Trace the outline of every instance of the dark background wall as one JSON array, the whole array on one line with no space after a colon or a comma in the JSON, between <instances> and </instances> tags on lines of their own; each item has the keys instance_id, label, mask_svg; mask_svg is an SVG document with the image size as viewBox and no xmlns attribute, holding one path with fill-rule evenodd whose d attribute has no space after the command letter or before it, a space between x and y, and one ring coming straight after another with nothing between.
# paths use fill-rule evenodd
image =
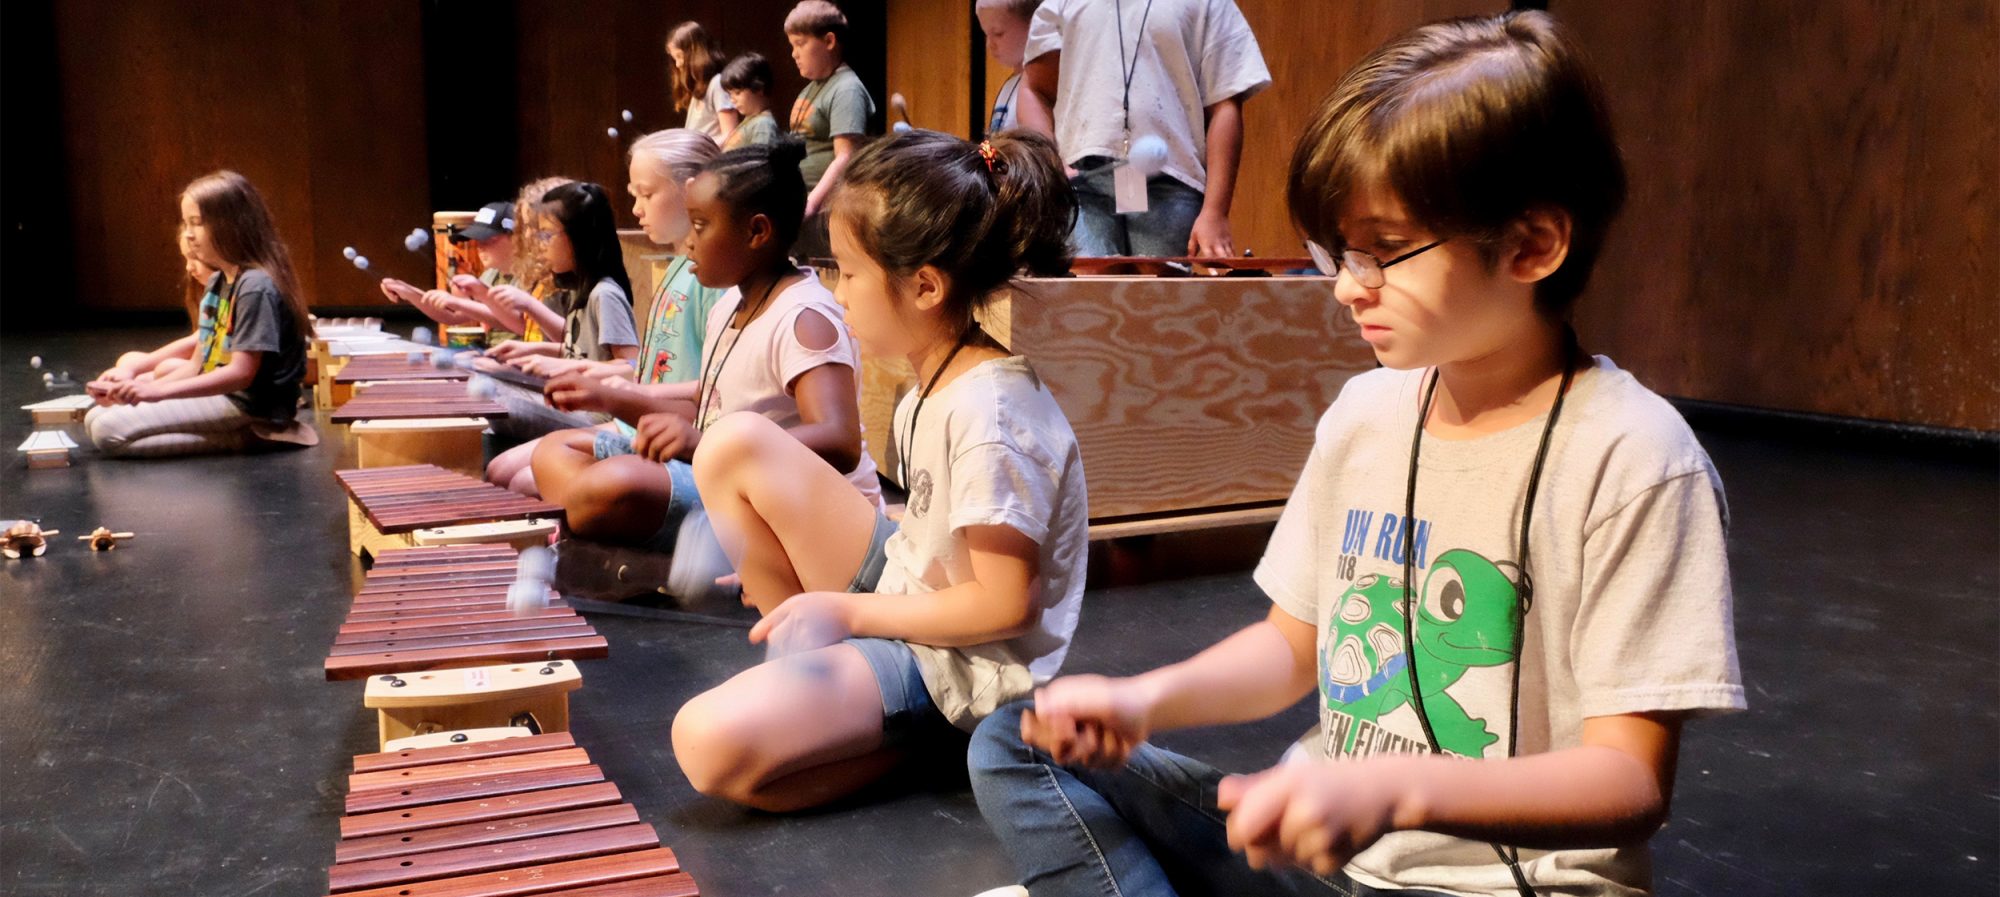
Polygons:
<instances>
[{"instance_id":1,"label":"dark background wall","mask_svg":"<svg viewBox=\"0 0 2000 897\"><path fill-rule=\"evenodd\" d=\"M240 170L265 192L316 308L381 303L373 284L384 274L419 281L430 276L429 256L408 254L401 239L438 209L466 209L511 196L529 178L557 174L597 181L620 197L620 224L636 225L626 208L624 150L637 134L682 122L672 110L664 38L673 25L689 17L707 24L729 54L754 49L770 58L778 79L772 97L781 118L804 83L790 60L782 24L791 0L428 0L390 3L325 0L278 4L244 0L175 3L158 0L26 0L5 6L4 36L4 246L0 322L13 327L177 315L181 264L174 240L178 193L194 176L223 166ZM875 3L849 2L854 36L850 62L878 97L883 83L883 13ZM370 272L357 271L340 253L351 244L371 259Z\"/></svg>"},{"instance_id":2,"label":"dark background wall","mask_svg":"<svg viewBox=\"0 0 2000 897\"><path fill-rule=\"evenodd\" d=\"M757 49L773 59L781 113L800 86L780 32L785 0L541 0L301 3L26 0L0 5L0 73L5 143L0 149L0 327L72 323L177 307L179 266L172 242L175 194L195 174L226 165L245 171L268 192L316 305L374 302L371 281L339 257L342 245L360 246L383 272L417 279L427 270L399 241L433 211L507 196L526 178L559 172L623 188L622 148L636 132L673 124L662 41L671 24L690 17L709 23L728 50ZM1958 0L1912 5L1871 0L1611 3L1558 0L1551 5L1592 55L1608 89L1632 175L1633 195L1579 316L1586 340L1667 394L1741 405L1957 428L2000 429L2000 245L2000 3ZM1319 97L1370 47L1424 20L1504 8L1503 0L1238 0L1261 41L1276 84L1247 107L1249 139L1233 217L1238 243L1267 256L1298 252L1282 206L1282 176L1294 136ZM986 62L965 0L851 1L853 63L880 101L901 90L918 125L969 135L1003 74Z\"/></svg>"}]
</instances>

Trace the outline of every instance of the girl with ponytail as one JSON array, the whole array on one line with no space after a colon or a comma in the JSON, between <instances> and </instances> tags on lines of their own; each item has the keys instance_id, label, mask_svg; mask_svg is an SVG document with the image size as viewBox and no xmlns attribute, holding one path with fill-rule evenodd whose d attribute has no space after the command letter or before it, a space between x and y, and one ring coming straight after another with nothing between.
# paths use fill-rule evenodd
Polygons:
<instances>
[{"instance_id":1,"label":"girl with ponytail","mask_svg":"<svg viewBox=\"0 0 2000 897\"><path fill-rule=\"evenodd\" d=\"M903 400L894 418L901 480L910 496L899 527L856 493L838 472L761 416L733 414L710 427L695 454L694 474L718 537L739 573L745 600L764 615L749 638L769 645L772 659L689 701L673 723L674 751L691 783L703 793L775 812L813 806L851 793L921 753L964 750L966 732L998 705L1026 696L1058 670L1075 627L1084 586L1088 517L1079 448L1063 412L1026 362L978 329L976 310L1018 275L1066 270L1076 202L1050 140L1014 130L977 145L935 132L910 131L858 151L829 204L837 298L863 351L908 358L919 386Z\"/></svg>"}]
</instances>

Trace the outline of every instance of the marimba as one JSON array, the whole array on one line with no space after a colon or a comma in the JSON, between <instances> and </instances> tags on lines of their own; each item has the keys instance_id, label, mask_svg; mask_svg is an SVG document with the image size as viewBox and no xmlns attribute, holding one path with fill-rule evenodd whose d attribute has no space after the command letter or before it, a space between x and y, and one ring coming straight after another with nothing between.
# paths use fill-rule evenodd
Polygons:
<instances>
[{"instance_id":1,"label":"marimba","mask_svg":"<svg viewBox=\"0 0 2000 897\"><path fill-rule=\"evenodd\" d=\"M329 878L328 893L356 897L478 897L537 894L601 897L699 897L696 883L621 794L567 733L557 733L361 755L355 758Z\"/></svg>"},{"instance_id":2,"label":"marimba","mask_svg":"<svg viewBox=\"0 0 2000 897\"><path fill-rule=\"evenodd\" d=\"M53 425L59 426L82 421L89 410L97 404L87 393L56 398L21 406L22 410L29 411L35 426Z\"/></svg>"},{"instance_id":3,"label":"marimba","mask_svg":"<svg viewBox=\"0 0 2000 897\"><path fill-rule=\"evenodd\" d=\"M350 498L350 548L358 555L375 555L388 548L469 543L507 543L517 549L544 543L556 530L562 507L527 497L471 477L426 464L336 471L335 475Z\"/></svg>"},{"instance_id":4,"label":"marimba","mask_svg":"<svg viewBox=\"0 0 2000 897\"><path fill-rule=\"evenodd\" d=\"M420 464L429 464L478 476L484 469L483 434L490 419L506 417L507 409L495 401L469 396L461 381L428 380L411 382L359 383L353 398L334 411L331 421L350 424L357 446L357 464L363 469Z\"/></svg>"},{"instance_id":5,"label":"marimba","mask_svg":"<svg viewBox=\"0 0 2000 897\"><path fill-rule=\"evenodd\" d=\"M377 710L380 742L438 730L515 724L527 716L541 732L567 729L567 694L582 685L574 660L606 657L609 645L586 620L564 605L547 603L521 615L510 609L507 595L515 577L517 554L506 546L474 545L384 551L366 577L323 665L328 681L368 677L363 706Z\"/></svg>"},{"instance_id":6,"label":"marimba","mask_svg":"<svg viewBox=\"0 0 2000 897\"><path fill-rule=\"evenodd\" d=\"M31 433L16 450L26 458L28 468L34 469L63 468L71 465L71 451L78 446L63 430L42 430Z\"/></svg>"},{"instance_id":7,"label":"marimba","mask_svg":"<svg viewBox=\"0 0 2000 897\"><path fill-rule=\"evenodd\" d=\"M411 361L409 351L399 354L371 354L352 357L333 374L329 394L331 406L337 408L353 398L355 384L369 381L392 382L421 381L464 381L470 374L454 366L439 368L427 353L417 361Z\"/></svg>"}]
</instances>

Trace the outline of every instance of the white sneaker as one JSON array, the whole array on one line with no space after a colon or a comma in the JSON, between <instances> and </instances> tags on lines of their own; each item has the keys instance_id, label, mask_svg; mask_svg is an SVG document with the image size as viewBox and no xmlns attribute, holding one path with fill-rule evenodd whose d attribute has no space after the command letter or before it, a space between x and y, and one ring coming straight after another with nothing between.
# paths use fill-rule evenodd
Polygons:
<instances>
[{"instance_id":1,"label":"white sneaker","mask_svg":"<svg viewBox=\"0 0 2000 897\"><path fill-rule=\"evenodd\" d=\"M1030 897L1029 893L1024 887L1017 885L1010 885L980 893L973 897Z\"/></svg>"}]
</instances>

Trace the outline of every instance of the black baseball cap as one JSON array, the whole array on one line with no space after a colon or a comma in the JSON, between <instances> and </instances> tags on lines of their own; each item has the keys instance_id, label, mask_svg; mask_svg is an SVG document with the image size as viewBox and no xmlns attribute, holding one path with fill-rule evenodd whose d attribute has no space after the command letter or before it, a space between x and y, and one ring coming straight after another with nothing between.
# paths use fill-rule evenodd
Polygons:
<instances>
[{"instance_id":1,"label":"black baseball cap","mask_svg":"<svg viewBox=\"0 0 2000 897\"><path fill-rule=\"evenodd\" d=\"M478 241L482 242L493 238L512 234L515 230L514 205L508 202L496 202L484 206L476 213L472 222L454 232L450 238L452 242Z\"/></svg>"}]
</instances>

